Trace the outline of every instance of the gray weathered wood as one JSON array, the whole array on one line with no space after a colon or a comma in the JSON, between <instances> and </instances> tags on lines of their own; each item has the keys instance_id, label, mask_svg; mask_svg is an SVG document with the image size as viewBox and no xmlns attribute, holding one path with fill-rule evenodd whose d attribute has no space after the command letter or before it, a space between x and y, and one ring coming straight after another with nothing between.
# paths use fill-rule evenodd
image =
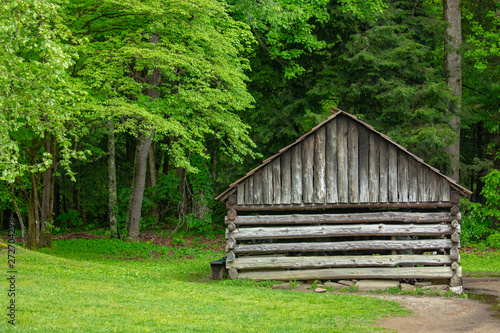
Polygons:
<instances>
[{"instance_id":1,"label":"gray weathered wood","mask_svg":"<svg viewBox=\"0 0 500 333\"><path fill-rule=\"evenodd\" d=\"M229 268L232 267L239 270L266 269L288 269L293 268L297 269L341 267L361 267L365 266L380 267L395 267L399 265L425 265L430 266L449 265L453 263L448 255L387 255L373 256L361 255L359 256L334 256L288 257L276 257L250 256L238 258L226 266Z\"/></svg>"},{"instance_id":2,"label":"gray weathered wood","mask_svg":"<svg viewBox=\"0 0 500 333\"><path fill-rule=\"evenodd\" d=\"M228 229L229 231L233 231L236 230L236 225L232 222L231 221L228 225Z\"/></svg>"},{"instance_id":3,"label":"gray weathered wood","mask_svg":"<svg viewBox=\"0 0 500 333\"><path fill-rule=\"evenodd\" d=\"M303 176L302 180L303 190L303 203L313 203L314 201L313 173L314 161L314 144L315 140L314 135L311 135L302 142L302 166Z\"/></svg>"},{"instance_id":4,"label":"gray weathered wood","mask_svg":"<svg viewBox=\"0 0 500 333\"><path fill-rule=\"evenodd\" d=\"M272 170L271 172L269 171L270 167L268 164L261 169L262 173L262 200L263 204L267 205L272 204ZM255 183L254 186L255 188Z\"/></svg>"},{"instance_id":5,"label":"gray weathered wood","mask_svg":"<svg viewBox=\"0 0 500 333\"><path fill-rule=\"evenodd\" d=\"M230 194L227 199L227 204L229 205L233 205L237 204L237 198L235 194L233 193L234 194Z\"/></svg>"},{"instance_id":6,"label":"gray weathered wood","mask_svg":"<svg viewBox=\"0 0 500 333\"><path fill-rule=\"evenodd\" d=\"M435 173L434 174L434 189L432 202L437 202L441 200L440 196L441 194L441 177L439 174Z\"/></svg>"},{"instance_id":7,"label":"gray weathered wood","mask_svg":"<svg viewBox=\"0 0 500 333\"><path fill-rule=\"evenodd\" d=\"M435 194L434 173L430 168L426 167L425 166L426 180L426 185L427 199L429 202L433 202Z\"/></svg>"},{"instance_id":8,"label":"gray weathered wood","mask_svg":"<svg viewBox=\"0 0 500 333\"><path fill-rule=\"evenodd\" d=\"M245 204L248 205L252 205L253 203L253 176L250 176L245 182Z\"/></svg>"},{"instance_id":9,"label":"gray weathered wood","mask_svg":"<svg viewBox=\"0 0 500 333\"><path fill-rule=\"evenodd\" d=\"M455 216L459 216L458 215L460 211L459 207L457 206L453 206L451 209L451 214Z\"/></svg>"},{"instance_id":10,"label":"gray weathered wood","mask_svg":"<svg viewBox=\"0 0 500 333\"><path fill-rule=\"evenodd\" d=\"M409 181L409 165L408 154L402 151L398 151L398 202L408 202L409 193L408 189Z\"/></svg>"},{"instance_id":11,"label":"gray weathered wood","mask_svg":"<svg viewBox=\"0 0 500 333\"><path fill-rule=\"evenodd\" d=\"M314 149L314 168L313 166L314 180L313 182L314 186L314 203L318 203L321 204L325 203L326 195L326 185L325 178L326 160L325 153L326 129L324 125L316 130L315 134Z\"/></svg>"},{"instance_id":12,"label":"gray weathered wood","mask_svg":"<svg viewBox=\"0 0 500 333\"><path fill-rule=\"evenodd\" d=\"M244 205L245 203L245 183L247 182L243 182L237 185L237 205Z\"/></svg>"},{"instance_id":13,"label":"gray weathered wood","mask_svg":"<svg viewBox=\"0 0 500 333\"><path fill-rule=\"evenodd\" d=\"M390 212L347 213L341 214L303 214L281 215L257 215L239 216L233 222L237 225L251 225L288 224L307 224L330 223L370 223L393 222L418 223L430 223L451 222L457 218L449 212L430 212L426 213L412 212ZM230 223L226 218L226 224Z\"/></svg>"},{"instance_id":14,"label":"gray weathered wood","mask_svg":"<svg viewBox=\"0 0 500 333\"><path fill-rule=\"evenodd\" d=\"M299 270L277 271L243 271L239 273L239 278L253 279L257 281L266 280L279 280L288 281L292 279L301 280L323 280L354 279L402 279L409 278L432 279L449 279L453 276L453 272L449 266L441 267L400 267L392 268L382 267L364 268L341 268L321 269Z\"/></svg>"},{"instance_id":15,"label":"gray weathered wood","mask_svg":"<svg viewBox=\"0 0 500 333\"><path fill-rule=\"evenodd\" d=\"M232 208L230 208L227 213L228 220L233 220L237 218L237 212Z\"/></svg>"},{"instance_id":16,"label":"gray weathered wood","mask_svg":"<svg viewBox=\"0 0 500 333\"><path fill-rule=\"evenodd\" d=\"M385 140L379 140L380 148L380 166L379 189L379 202L384 203L388 202L388 183L389 161L389 157L388 153L389 147L389 143Z\"/></svg>"},{"instance_id":17,"label":"gray weathered wood","mask_svg":"<svg viewBox=\"0 0 500 333\"><path fill-rule=\"evenodd\" d=\"M404 224L400 225L384 224L353 224L351 225L334 225L312 226L296 226L274 227L241 228L231 233L231 235L235 240L258 239L270 239L305 238L328 237L361 236L386 236L415 235L419 236L426 235L455 235L460 236L450 224Z\"/></svg>"},{"instance_id":18,"label":"gray weathered wood","mask_svg":"<svg viewBox=\"0 0 500 333\"><path fill-rule=\"evenodd\" d=\"M397 148L394 144L389 144L388 151L389 160L388 163L388 188L389 202L398 202L398 165L397 152Z\"/></svg>"},{"instance_id":19,"label":"gray weathered wood","mask_svg":"<svg viewBox=\"0 0 500 333\"><path fill-rule=\"evenodd\" d=\"M425 172L427 167L419 163L418 168L418 201L421 202L427 202L427 191L426 189L427 185L426 176L426 172Z\"/></svg>"},{"instance_id":20,"label":"gray weathered wood","mask_svg":"<svg viewBox=\"0 0 500 333\"><path fill-rule=\"evenodd\" d=\"M338 196L337 183L337 169L338 165L337 150L337 121L331 121L326 124L326 128L325 159L326 159L325 163L326 193L327 191L326 200L327 203L335 203L339 202Z\"/></svg>"},{"instance_id":21,"label":"gray weathered wood","mask_svg":"<svg viewBox=\"0 0 500 333\"><path fill-rule=\"evenodd\" d=\"M338 135L337 155L338 157L338 193L339 203L347 203L349 198L348 197L348 187L349 183L348 178L348 125L346 117L339 117L337 125Z\"/></svg>"},{"instance_id":22,"label":"gray weathered wood","mask_svg":"<svg viewBox=\"0 0 500 333\"><path fill-rule=\"evenodd\" d=\"M281 200L282 204L289 205L291 202L291 159L290 151L287 151L281 155L281 170L282 174L281 183L281 193L282 197Z\"/></svg>"},{"instance_id":23,"label":"gray weathered wood","mask_svg":"<svg viewBox=\"0 0 500 333\"><path fill-rule=\"evenodd\" d=\"M414 203L400 203L397 202L393 203L357 203L353 204L349 203L321 204L304 204L282 205L254 205L232 206L226 204L227 209L234 208L241 212L254 211L268 211L283 212L325 209L355 209L368 208L379 209L386 208L423 209L451 208L453 204L449 202L432 202L422 203L418 202Z\"/></svg>"},{"instance_id":24,"label":"gray weathered wood","mask_svg":"<svg viewBox=\"0 0 500 333\"><path fill-rule=\"evenodd\" d=\"M303 189L302 182L302 143L298 143L298 144L294 146L291 150L291 184L292 198L291 200L292 204L302 204L302 187Z\"/></svg>"},{"instance_id":25,"label":"gray weathered wood","mask_svg":"<svg viewBox=\"0 0 500 333\"><path fill-rule=\"evenodd\" d=\"M233 250L236 246L236 240L232 237L232 233L230 233L228 239L227 243L227 247L231 250Z\"/></svg>"},{"instance_id":26,"label":"gray weathered wood","mask_svg":"<svg viewBox=\"0 0 500 333\"><path fill-rule=\"evenodd\" d=\"M272 161L271 172L272 170L272 177L273 197L272 204L281 204L281 198L282 196L281 191L282 187L281 182L281 164L280 157L279 157Z\"/></svg>"},{"instance_id":27,"label":"gray weathered wood","mask_svg":"<svg viewBox=\"0 0 500 333\"><path fill-rule=\"evenodd\" d=\"M418 180L418 161L412 157L409 157L408 172L409 183L408 192L408 201L411 202L417 202L418 200L418 185L419 187Z\"/></svg>"},{"instance_id":28,"label":"gray weathered wood","mask_svg":"<svg viewBox=\"0 0 500 333\"><path fill-rule=\"evenodd\" d=\"M380 166L380 137L374 132L370 133L369 152L369 201L372 203L377 203L379 200L379 188Z\"/></svg>"},{"instance_id":29,"label":"gray weathered wood","mask_svg":"<svg viewBox=\"0 0 500 333\"><path fill-rule=\"evenodd\" d=\"M459 250L457 246L453 246L450 251L450 258L453 260L458 260L460 256L459 254Z\"/></svg>"},{"instance_id":30,"label":"gray weathered wood","mask_svg":"<svg viewBox=\"0 0 500 333\"><path fill-rule=\"evenodd\" d=\"M456 271L458 269L459 265L460 264L456 261L455 260L452 264L451 262L451 266L452 270Z\"/></svg>"},{"instance_id":31,"label":"gray weathered wood","mask_svg":"<svg viewBox=\"0 0 500 333\"><path fill-rule=\"evenodd\" d=\"M255 244L237 244L233 251L236 253L262 253L287 252L291 251L298 252L333 251L373 250L413 250L436 249L450 249L453 245L452 241L448 239L427 239L425 240L377 240L355 241L333 242L324 242L310 243L306 242L300 243L277 243Z\"/></svg>"},{"instance_id":32,"label":"gray weathered wood","mask_svg":"<svg viewBox=\"0 0 500 333\"><path fill-rule=\"evenodd\" d=\"M457 231L458 232L454 232L451 236L451 240L456 243L460 242L460 233Z\"/></svg>"},{"instance_id":33,"label":"gray weathered wood","mask_svg":"<svg viewBox=\"0 0 500 333\"><path fill-rule=\"evenodd\" d=\"M364 126L359 126L358 129L359 141L359 148L358 152L359 156L359 202L363 203L370 202L369 181L369 176L370 140L370 136L368 131Z\"/></svg>"},{"instance_id":34,"label":"gray weathered wood","mask_svg":"<svg viewBox=\"0 0 500 333\"><path fill-rule=\"evenodd\" d=\"M359 203L359 151L358 124L350 119L348 125L348 182L349 203Z\"/></svg>"},{"instance_id":35,"label":"gray weathered wood","mask_svg":"<svg viewBox=\"0 0 500 333\"><path fill-rule=\"evenodd\" d=\"M236 269L232 268L231 267L228 271L228 275L231 280L236 279L239 277L238 271Z\"/></svg>"},{"instance_id":36,"label":"gray weathered wood","mask_svg":"<svg viewBox=\"0 0 500 333\"><path fill-rule=\"evenodd\" d=\"M450 185L448 181L444 178L442 178L441 181L441 200L442 202L446 202L450 201Z\"/></svg>"},{"instance_id":37,"label":"gray weathered wood","mask_svg":"<svg viewBox=\"0 0 500 333\"><path fill-rule=\"evenodd\" d=\"M235 260L236 258L236 256L234 252L232 251L230 251L227 256L226 261L227 262L231 262Z\"/></svg>"},{"instance_id":38,"label":"gray weathered wood","mask_svg":"<svg viewBox=\"0 0 500 333\"><path fill-rule=\"evenodd\" d=\"M451 223L451 226L454 228L458 228L460 225L458 221L457 220L453 220Z\"/></svg>"},{"instance_id":39,"label":"gray weathered wood","mask_svg":"<svg viewBox=\"0 0 500 333\"><path fill-rule=\"evenodd\" d=\"M265 172L265 169L261 169L254 174L253 179L253 189L254 187L253 194L253 203L259 205L259 204L263 204L263 172Z\"/></svg>"}]
</instances>

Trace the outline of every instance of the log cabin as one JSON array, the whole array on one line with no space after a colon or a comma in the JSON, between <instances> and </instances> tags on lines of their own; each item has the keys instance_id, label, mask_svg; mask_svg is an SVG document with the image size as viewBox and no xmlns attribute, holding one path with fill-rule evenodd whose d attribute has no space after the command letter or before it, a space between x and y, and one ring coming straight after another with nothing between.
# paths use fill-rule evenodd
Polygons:
<instances>
[{"instance_id":1,"label":"log cabin","mask_svg":"<svg viewBox=\"0 0 500 333\"><path fill-rule=\"evenodd\" d=\"M462 286L460 259L460 196L469 196L471 192L363 121L346 112L332 108L332 115L326 120L235 182L215 199L226 202L228 212L226 218L227 257L225 262L230 278L247 278L257 280L276 280L403 279L446 280L451 287Z\"/></svg>"}]
</instances>

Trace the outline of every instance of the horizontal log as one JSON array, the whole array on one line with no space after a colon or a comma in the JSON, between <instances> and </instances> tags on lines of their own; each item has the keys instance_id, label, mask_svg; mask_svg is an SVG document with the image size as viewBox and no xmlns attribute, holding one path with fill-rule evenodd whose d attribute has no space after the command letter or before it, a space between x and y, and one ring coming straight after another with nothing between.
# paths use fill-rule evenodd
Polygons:
<instances>
[{"instance_id":1,"label":"horizontal log","mask_svg":"<svg viewBox=\"0 0 500 333\"><path fill-rule=\"evenodd\" d=\"M405 212L371 212L369 213L333 214L301 214L279 215L262 215L238 216L233 222L238 225L267 224L297 224L320 223L367 223L394 222L417 223L428 223L451 222L461 215L455 216L448 212L419 213ZM226 225L230 222L226 217Z\"/></svg>"},{"instance_id":2,"label":"horizontal log","mask_svg":"<svg viewBox=\"0 0 500 333\"><path fill-rule=\"evenodd\" d=\"M436 249L450 249L453 245L452 241L448 239L430 239L426 240L375 240L353 241L337 242L297 243L277 243L255 244L238 244L233 250L235 254L248 253L284 252L302 252L325 251L341 251L364 250L413 250Z\"/></svg>"},{"instance_id":3,"label":"horizontal log","mask_svg":"<svg viewBox=\"0 0 500 333\"><path fill-rule=\"evenodd\" d=\"M348 279L405 279L409 278L422 279L449 279L453 276L453 272L451 268L447 266L445 267L403 267L389 268L385 267L373 268L338 268L322 269L300 270L276 271L243 271L239 272L239 278L253 279L257 281L266 280L276 280L289 281L290 279L303 280L325 280Z\"/></svg>"},{"instance_id":4,"label":"horizontal log","mask_svg":"<svg viewBox=\"0 0 500 333\"><path fill-rule=\"evenodd\" d=\"M283 204L279 205L276 204L272 205L256 205L252 204L236 205L225 204L227 209L233 208L238 211L281 211L302 210L325 209L334 209L351 208L355 209L364 208L419 208L424 209L447 208L451 208L454 204L447 202L409 202L401 203L397 202L391 203L342 203L314 204L316 203L306 204L297 202L297 203L286 205Z\"/></svg>"},{"instance_id":5,"label":"horizontal log","mask_svg":"<svg viewBox=\"0 0 500 333\"><path fill-rule=\"evenodd\" d=\"M237 258L232 262L226 262L226 267L241 270L268 269L278 269L295 268L299 269L312 268L354 267L365 267L369 266L376 267L395 267L399 265L428 265L432 266L443 265L451 265L452 261L449 255L387 255L373 256L361 255L359 256L322 256L300 257L262 257L258 256Z\"/></svg>"},{"instance_id":6,"label":"horizontal log","mask_svg":"<svg viewBox=\"0 0 500 333\"><path fill-rule=\"evenodd\" d=\"M315 226L271 227L243 228L236 229L232 232L226 231L226 238L230 235L236 240L261 239L276 239L299 238L330 237L359 236L415 235L450 235L456 233L457 229L453 228L450 224L432 224L420 225L410 224L398 225L376 224L359 224L357 225L329 225Z\"/></svg>"}]
</instances>

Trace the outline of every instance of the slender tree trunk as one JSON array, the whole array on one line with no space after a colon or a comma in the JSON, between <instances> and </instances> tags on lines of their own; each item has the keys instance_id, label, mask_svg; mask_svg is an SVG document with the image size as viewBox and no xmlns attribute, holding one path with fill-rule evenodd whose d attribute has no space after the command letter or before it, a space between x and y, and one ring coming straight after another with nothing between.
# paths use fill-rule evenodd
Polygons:
<instances>
[{"instance_id":1,"label":"slender tree trunk","mask_svg":"<svg viewBox=\"0 0 500 333\"><path fill-rule=\"evenodd\" d=\"M149 171L150 177L151 187L154 188L157 186L156 167L154 151L154 143L152 143L149 150L148 160L149 164ZM158 204L156 201L151 212L156 224L158 224L159 220L159 213ZM155 194L155 192L152 193Z\"/></svg>"},{"instance_id":2,"label":"slender tree trunk","mask_svg":"<svg viewBox=\"0 0 500 333\"><path fill-rule=\"evenodd\" d=\"M46 134L45 139L45 151L52 155L52 164L43 174L43 187L42 192L41 215L41 221L40 225L41 229L40 238L40 247L51 247L53 214L54 204L54 188L56 165L56 140L50 135Z\"/></svg>"},{"instance_id":3,"label":"slender tree trunk","mask_svg":"<svg viewBox=\"0 0 500 333\"><path fill-rule=\"evenodd\" d=\"M12 184L11 185L11 197L20 225L22 238L23 246L26 247L26 235L24 222L22 216L22 214L18 206L14 191L14 188Z\"/></svg>"},{"instance_id":4,"label":"slender tree trunk","mask_svg":"<svg viewBox=\"0 0 500 333\"><path fill-rule=\"evenodd\" d=\"M115 238L118 236L117 231L116 204L117 199L116 178L115 153L115 146L114 125L112 120L109 120L107 125L108 129L108 170L109 199L108 204L108 209L110 228L110 238Z\"/></svg>"},{"instance_id":5,"label":"slender tree trunk","mask_svg":"<svg viewBox=\"0 0 500 333\"><path fill-rule=\"evenodd\" d=\"M139 136L139 141L137 147L134 165L134 172L129 202L127 212L127 240L136 241L140 240L139 235L140 225L141 209L145 186L146 175L148 156L155 130L151 130L149 134L142 132ZM155 87L159 85L161 77L159 68L155 68L151 75L147 75L147 80L151 87L146 92L153 102L159 98L159 92ZM160 39L155 35L151 33L150 41L153 45L158 43Z\"/></svg>"},{"instance_id":6,"label":"slender tree trunk","mask_svg":"<svg viewBox=\"0 0 500 333\"><path fill-rule=\"evenodd\" d=\"M147 159L149 152L149 148L152 142L152 139L154 135L154 130L149 135L145 134L140 134L135 156L134 171L129 202L127 212L127 239L133 241L138 241L139 239L140 222L142 203L144 193L147 164Z\"/></svg>"},{"instance_id":7,"label":"slender tree trunk","mask_svg":"<svg viewBox=\"0 0 500 333\"><path fill-rule=\"evenodd\" d=\"M183 167L178 167L177 170L177 175L179 178L178 192L180 193L181 197L181 199L178 208L178 215L179 223L183 223L185 218L187 214L187 210L188 204L186 185L187 187L186 180L186 171Z\"/></svg>"},{"instance_id":8,"label":"slender tree trunk","mask_svg":"<svg viewBox=\"0 0 500 333\"><path fill-rule=\"evenodd\" d=\"M447 84L451 89L456 97L456 103L452 103L449 108L449 112L451 117L449 124L456 134L456 137L452 145L448 147L447 151L451 159L451 168L450 177L457 181L459 180L460 141L460 117L461 109L462 81L461 58L460 49L462 36L461 25L461 19L460 0L443 0L443 11L444 19L447 23L445 30L445 53L444 68L447 78Z\"/></svg>"}]
</instances>

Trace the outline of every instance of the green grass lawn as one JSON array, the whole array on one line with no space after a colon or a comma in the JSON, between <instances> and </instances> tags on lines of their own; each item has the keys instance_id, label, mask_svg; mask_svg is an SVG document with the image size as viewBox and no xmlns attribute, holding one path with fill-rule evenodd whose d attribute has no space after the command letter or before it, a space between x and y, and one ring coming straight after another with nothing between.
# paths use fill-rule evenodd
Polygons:
<instances>
[{"instance_id":1,"label":"green grass lawn","mask_svg":"<svg viewBox=\"0 0 500 333\"><path fill-rule=\"evenodd\" d=\"M461 264L463 268L464 273L468 276L500 276L500 251L493 252L493 251L488 252L477 251L470 253L461 253Z\"/></svg>"},{"instance_id":2,"label":"green grass lawn","mask_svg":"<svg viewBox=\"0 0 500 333\"><path fill-rule=\"evenodd\" d=\"M397 303L349 294L342 295L306 293L282 290L260 289L240 283L225 281L199 282L200 277L209 276L209 261L220 258L222 253L197 247L190 247L176 250L150 244L135 244L106 240L73 240L54 242L54 249L33 252L17 248L16 259L16 331L21 332L266 332L369 332L382 330L371 325L380 317L407 314ZM6 268L3 273L2 306L5 310L10 299L7 295L8 284ZM5 314L0 322L0 331L13 330ZM7 264L6 250L0 254L0 260Z\"/></svg>"}]
</instances>

